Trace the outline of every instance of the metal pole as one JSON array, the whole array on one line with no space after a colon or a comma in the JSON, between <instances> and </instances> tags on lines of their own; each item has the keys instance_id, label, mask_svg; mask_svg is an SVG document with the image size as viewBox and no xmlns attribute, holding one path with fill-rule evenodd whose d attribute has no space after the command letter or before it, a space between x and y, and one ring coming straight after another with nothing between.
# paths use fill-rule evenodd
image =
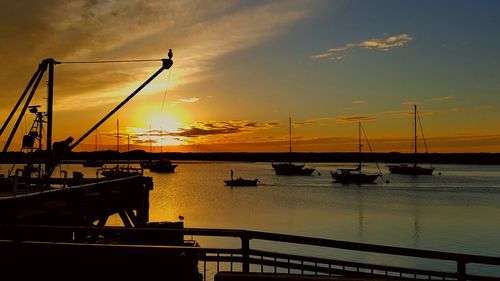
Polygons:
<instances>
[{"instance_id":1,"label":"metal pole","mask_svg":"<svg viewBox=\"0 0 500 281\"><path fill-rule=\"evenodd\" d=\"M53 97L54 93L53 89L54 83L54 63L55 63L54 59L48 59L48 87L47 110L47 121L46 154L46 159L45 172L47 173L47 177L49 177L52 169L52 163L53 159L52 152L52 127L53 117Z\"/></svg>"},{"instance_id":2,"label":"metal pole","mask_svg":"<svg viewBox=\"0 0 500 281\"><path fill-rule=\"evenodd\" d=\"M38 68L34 74L33 75L25 89L11 112L4 123L1 129L0 130L0 137L7 126L13 116L17 110L22 101L23 100L39 74L41 70L41 69L39 66Z\"/></svg>"},{"instance_id":3,"label":"metal pole","mask_svg":"<svg viewBox=\"0 0 500 281\"><path fill-rule=\"evenodd\" d=\"M35 92L39 84L41 79L47 68L47 64L48 62L49 61L45 60L39 65L39 69L38 76L25 103L17 120L7 140L3 149L3 152L7 152L7 151L14 136L25 112L28 107Z\"/></svg>"},{"instance_id":4,"label":"metal pole","mask_svg":"<svg viewBox=\"0 0 500 281\"><path fill-rule=\"evenodd\" d=\"M157 71L147 80L141 85L131 94L117 106L112 110L102 119L87 132L79 139L70 146L70 149L73 149L75 147L103 123L117 111L131 99L157 76L164 70L170 68L170 66L174 63L169 59L163 59L163 66Z\"/></svg>"}]
</instances>

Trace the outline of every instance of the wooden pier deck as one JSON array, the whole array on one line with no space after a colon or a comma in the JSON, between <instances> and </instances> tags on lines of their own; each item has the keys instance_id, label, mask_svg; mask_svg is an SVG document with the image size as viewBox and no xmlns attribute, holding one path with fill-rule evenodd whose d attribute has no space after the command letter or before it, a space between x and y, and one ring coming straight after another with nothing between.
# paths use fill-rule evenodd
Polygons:
<instances>
[{"instance_id":1,"label":"wooden pier deck","mask_svg":"<svg viewBox=\"0 0 500 281\"><path fill-rule=\"evenodd\" d=\"M95 179L84 179L80 185L37 191L21 190L15 193L4 193L0 200L0 223L7 224L69 225L91 226L95 224L104 226L108 217L114 214L119 214L126 226L143 226L148 222L149 204L149 192L153 186L152 178L141 176L132 176L124 178L99 181Z\"/></svg>"}]
</instances>

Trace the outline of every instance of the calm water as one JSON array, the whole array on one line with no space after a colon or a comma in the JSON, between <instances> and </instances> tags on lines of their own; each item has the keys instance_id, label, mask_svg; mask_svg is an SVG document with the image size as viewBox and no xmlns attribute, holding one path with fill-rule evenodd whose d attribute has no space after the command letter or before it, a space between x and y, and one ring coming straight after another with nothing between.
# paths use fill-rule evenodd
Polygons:
<instances>
[{"instance_id":1,"label":"calm water","mask_svg":"<svg viewBox=\"0 0 500 281\"><path fill-rule=\"evenodd\" d=\"M483 255L500 256L500 166L458 165L436 165L435 176L420 176L390 175L385 165L380 165L384 176L383 180L378 179L377 184L359 185L343 185L332 182L329 172L339 167L354 166L350 164L313 163L306 165L320 170L321 176L276 176L269 163L179 161L175 174L161 174L144 172L154 178L155 187L150 196L150 221L174 221L180 215L184 216L185 227L226 228L245 229L396 246ZM280 251L314 255L385 264L390 263L405 266L422 266L432 269L446 269L455 271L454 264L444 264L426 260L409 260L398 257L356 253L318 248L295 247L288 245L278 245ZM263 183L255 187L225 187L223 180L229 178L231 168L235 177L257 178ZM223 241L205 237L196 237L202 246L239 246L239 240ZM95 176L95 168L84 168L78 165L63 165L63 169L70 170L77 169L89 176ZM476 267L472 270L500 274L498 269ZM368 172L377 172L375 164L368 164L363 168ZM270 246L260 242L252 242L252 247L261 248ZM117 224L120 220L112 219L111 224Z\"/></svg>"},{"instance_id":2,"label":"calm water","mask_svg":"<svg viewBox=\"0 0 500 281\"><path fill-rule=\"evenodd\" d=\"M269 163L217 162L180 162L175 174L149 174L154 177L155 187L151 194L151 221L176 220L179 215L185 216L185 227L230 228L256 230L387 245L484 255L500 256L500 166L436 165L435 176L421 176L389 175L385 165L380 165L385 177L376 184L360 185L343 185L332 182L329 171L352 164L337 164L320 163L306 165L320 170L321 176L276 176ZM445 265L426 260L412 261L390 256L379 256L346 252L340 253L340 257L367 262L386 263L423 266L442 270ZM236 177L257 178L263 183L256 187L225 187L223 180L230 178L230 168L234 171ZM332 257L331 251L319 248L304 248L280 245L278 250ZM220 241L199 237L202 246L221 246ZM377 172L375 164L367 164L364 169L368 172ZM482 268L477 271L492 271ZM449 268L454 271L454 263ZM267 247L254 242L258 246Z\"/></svg>"}]
</instances>

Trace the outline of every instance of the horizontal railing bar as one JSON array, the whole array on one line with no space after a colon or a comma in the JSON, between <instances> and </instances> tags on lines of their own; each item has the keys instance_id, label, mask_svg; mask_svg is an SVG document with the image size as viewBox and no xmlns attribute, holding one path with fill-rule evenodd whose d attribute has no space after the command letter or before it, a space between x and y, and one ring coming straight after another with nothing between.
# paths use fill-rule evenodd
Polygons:
<instances>
[{"instance_id":1,"label":"horizontal railing bar","mask_svg":"<svg viewBox=\"0 0 500 281\"><path fill-rule=\"evenodd\" d=\"M495 257L483 256L445 252L429 250L425 250L408 248L370 244L354 242L316 238L283 234L279 234L263 232L249 231L246 236L255 239L302 244L327 247L378 253L395 255L410 256L423 258L447 260L460 261L476 263L483 263L487 264L500 265L500 257Z\"/></svg>"},{"instance_id":2,"label":"horizontal railing bar","mask_svg":"<svg viewBox=\"0 0 500 281\"><path fill-rule=\"evenodd\" d=\"M251 255L267 257L269 261L274 261L270 260L275 258L286 259L315 263L327 265L342 266L347 266L357 268L369 269L378 270L385 270L393 272L399 272L412 274L425 275L430 275L443 277L456 277L456 274L451 272L446 272L426 270L422 270L410 268L399 267L370 264L354 262L331 259L317 258L304 256L293 255L278 253L269 252L257 250L251 250ZM316 266L322 268L328 268L326 267Z\"/></svg>"},{"instance_id":3,"label":"horizontal railing bar","mask_svg":"<svg viewBox=\"0 0 500 281\"><path fill-rule=\"evenodd\" d=\"M400 267L396 267L386 266L388 267L380 266L376 266L374 267L369 265L365 266L359 266L355 264L345 265L346 266L352 268L362 269L367 271L371 270L386 271L395 273L414 274L426 276L443 277L455 278L457 277L456 273L448 272L436 271L415 269L409 268ZM293 268L303 269L308 268L312 271L316 271L320 272L329 273L333 269L337 270L339 268L335 268L324 266L316 266L308 265L302 266L302 264L296 263L289 263L295 266ZM270 266L275 264L274 260L264 260L259 263L259 259L251 258L253 260L258 264L270 265ZM340 264L336 264L333 262L328 265L337 266L343 266ZM286 262L280 261L285 264L289 264Z\"/></svg>"}]
</instances>

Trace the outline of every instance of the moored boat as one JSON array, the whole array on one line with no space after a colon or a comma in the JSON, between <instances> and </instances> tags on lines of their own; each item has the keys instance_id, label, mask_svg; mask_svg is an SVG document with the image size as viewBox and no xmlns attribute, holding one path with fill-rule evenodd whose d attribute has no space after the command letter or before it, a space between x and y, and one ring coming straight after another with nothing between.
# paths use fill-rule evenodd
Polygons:
<instances>
[{"instance_id":1,"label":"moored boat","mask_svg":"<svg viewBox=\"0 0 500 281\"><path fill-rule=\"evenodd\" d=\"M351 169L346 168L338 169L335 173L330 170L330 173L335 182L346 184L352 183L356 184L373 183L377 178L381 176L380 174L368 174L362 172L361 151L362 146L361 141L361 122L358 122L358 145L359 149L360 161L357 168Z\"/></svg>"},{"instance_id":2,"label":"moored boat","mask_svg":"<svg viewBox=\"0 0 500 281\"><path fill-rule=\"evenodd\" d=\"M390 173L396 174L415 175L432 175L434 170L433 166L429 167L422 167L417 165L417 112L417 108L414 104L414 163L411 165L404 163L397 165L390 165L388 166ZM427 149L427 145L425 144L426 149ZM423 142L425 143L425 137ZM423 137L423 130L422 135Z\"/></svg>"},{"instance_id":3,"label":"moored boat","mask_svg":"<svg viewBox=\"0 0 500 281\"><path fill-rule=\"evenodd\" d=\"M148 162L146 166L149 168L151 172L162 173L172 173L174 172L177 165L172 163L169 159L161 159L157 161Z\"/></svg>"},{"instance_id":4,"label":"moored boat","mask_svg":"<svg viewBox=\"0 0 500 281\"><path fill-rule=\"evenodd\" d=\"M312 175L312 173L317 170L310 168L306 168L305 169L304 164L297 164L289 162L287 163L272 163L272 166L275 171L276 175Z\"/></svg>"},{"instance_id":5,"label":"moored boat","mask_svg":"<svg viewBox=\"0 0 500 281\"><path fill-rule=\"evenodd\" d=\"M272 163L272 166L277 176L278 175L286 175L290 176L295 175L304 175L309 176L313 174L316 170L317 169L310 168L306 168L305 169L304 164L298 164L292 163L291 158L292 158L291 137L291 118L289 118L289 156L290 160L289 162L277 163Z\"/></svg>"},{"instance_id":6,"label":"moored boat","mask_svg":"<svg viewBox=\"0 0 500 281\"><path fill-rule=\"evenodd\" d=\"M358 166L358 168L352 169L339 169L334 173L335 172L330 172L333 179L337 182L345 184L353 183L357 184L372 183L381 175L377 174L371 174L361 173L361 166Z\"/></svg>"},{"instance_id":7,"label":"moored boat","mask_svg":"<svg viewBox=\"0 0 500 281\"><path fill-rule=\"evenodd\" d=\"M257 185L259 181L258 179L244 179L240 177L236 179L226 180L224 180L225 184L229 186L257 186Z\"/></svg>"}]
</instances>

